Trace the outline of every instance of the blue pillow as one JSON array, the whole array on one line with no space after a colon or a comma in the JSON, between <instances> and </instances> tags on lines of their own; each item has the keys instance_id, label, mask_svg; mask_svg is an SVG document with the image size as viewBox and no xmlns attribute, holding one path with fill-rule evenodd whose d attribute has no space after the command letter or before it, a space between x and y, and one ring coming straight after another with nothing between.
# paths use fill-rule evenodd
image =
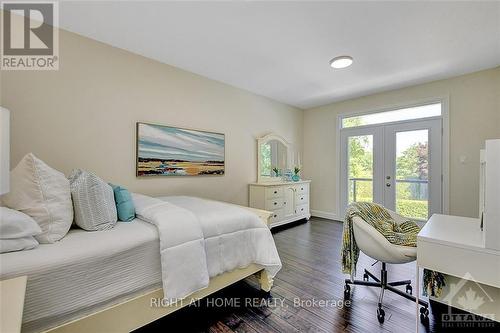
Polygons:
<instances>
[{"instance_id":1,"label":"blue pillow","mask_svg":"<svg viewBox=\"0 0 500 333\"><path fill-rule=\"evenodd\" d=\"M135 217L135 209L132 198L130 192L126 189L116 185L110 184L113 189L116 207L117 209L118 220L125 222L132 221Z\"/></svg>"}]
</instances>

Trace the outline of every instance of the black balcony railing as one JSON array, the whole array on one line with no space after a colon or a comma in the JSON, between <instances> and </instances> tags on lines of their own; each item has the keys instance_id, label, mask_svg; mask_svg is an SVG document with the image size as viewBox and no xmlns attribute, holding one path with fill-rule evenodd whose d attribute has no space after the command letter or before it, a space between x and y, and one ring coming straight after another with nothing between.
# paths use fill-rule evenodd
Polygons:
<instances>
[{"instance_id":1,"label":"black balcony railing","mask_svg":"<svg viewBox=\"0 0 500 333\"><path fill-rule=\"evenodd\" d=\"M421 184L428 184L428 180L416 179L397 179L395 183L403 183L416 184L412 190L412 197L422 200L427 198L427 189L422 189ZM364 178L354 177L349 179L349 181L352 182L352 194L353 202L357 202L358 182L371 182L374 180L371 178Z\"/></svg>"}]
</instances>

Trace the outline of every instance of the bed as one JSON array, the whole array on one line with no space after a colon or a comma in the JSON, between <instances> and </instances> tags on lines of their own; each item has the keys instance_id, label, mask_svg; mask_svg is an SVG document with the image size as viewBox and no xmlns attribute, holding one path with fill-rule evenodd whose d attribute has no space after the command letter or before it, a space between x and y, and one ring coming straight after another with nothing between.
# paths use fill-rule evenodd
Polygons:
<instances>
[{"instance_id":1,"label":"bed","mask_svg":"<svg viewBox=\"0 0 500 333\"><path fill-rule=\"evenodd\" d=\"M1 280L26 275L28 279L24 310L22 330L28 332L48 331L63 332L95 331L122 332L133 330L185 306L192 301L206 296L248 276L255 275L260 279L262 289L269 291L272 285L272 279L265 269L265 265L253 262L249 263L237 262L231 263L230 269L218 259L221 255L220 239L209 235L204 242L207 255L207 268L210 278L207 285L190 293L180 301L159 307L151 307L152 299L159 300L164 298L164 289L162 285L162 267L158 226L138 218L128 223L118 223L114 229L107 231L89 232L74 228L60 241L53 244L44 244L33 250L1 254ZM237 209L256 214L263 225L267 223L270 213L243 207L223 204L206 200L186 197L166 197L162 199L197 214L198 219L218 219L216 230L224 236L226 242L240 242L247 226L235 231L231 223L232 213L219 213ZM211 213L211 206L218 207L217 214Z\"/></svg>"}]
</instances>

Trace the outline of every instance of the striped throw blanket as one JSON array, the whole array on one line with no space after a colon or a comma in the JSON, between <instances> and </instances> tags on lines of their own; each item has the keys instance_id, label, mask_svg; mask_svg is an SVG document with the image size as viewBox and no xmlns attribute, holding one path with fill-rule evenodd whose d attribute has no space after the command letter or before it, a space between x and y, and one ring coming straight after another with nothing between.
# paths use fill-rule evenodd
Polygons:
<instances>
[{"instance_id":1,"label":"striped throw blanket","mask_svg":"<svg viewBox=\"0 0 500 333\"><path fill-rule=\"evenodd\" d=\"M343 272L352 276L355 275L357 262L359 254L359 250L354 239L353 230L353 224L352 220L356 215L373 227L391 243L397 245L416 247L416 237L421 228L414 222L409 220L398 225L387 210L379 204L366 202L356 202L349 205L346 212L343 230L342 259L342 268Z\"/></svg>"},{"instance_id":2,"label":"striped throw blanket","mask_svg":"<svg viewBox=\"0 0 500 333\"><path fill-rule=\"evenodd\" d=\"M341 253L343 273L350 274L352 280L356 272L356 265L359 255L359 249L356 244L353 233L353 224L352 220L356 215L376 229L381 234L392 244L406 246L416 247L416 240L420 227L413 221L407 220L399 224L393 219L388 210L379 204L366 202L357 202L349 205L346 212L343 229L343 241ZM427 289L430 289L432 295L439 295L444 284L444 276L440 273L424 270L424 285L428 288L424 288L424 294L427 294Z\"/></svg>"}]
</instances>

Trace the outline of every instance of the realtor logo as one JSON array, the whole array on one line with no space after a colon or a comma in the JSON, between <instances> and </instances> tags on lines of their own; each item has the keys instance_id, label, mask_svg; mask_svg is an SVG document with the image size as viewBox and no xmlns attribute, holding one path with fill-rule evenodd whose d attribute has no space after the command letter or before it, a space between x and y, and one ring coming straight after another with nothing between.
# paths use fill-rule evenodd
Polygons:
<instances>
[{"instance_id":1,"label":"realtor logo","mask_svg":"<svg viewBox=\"0 0 500 333\"><path fill-rule=\"evenodd\" d=\"M53 26L57 26L58 12L58 2L23 2L18 1L14 2L1 2L2 16L1 51L1 70L57 70L59 61L58 56L58 30Z\"/></svg>"}]
</instances>

